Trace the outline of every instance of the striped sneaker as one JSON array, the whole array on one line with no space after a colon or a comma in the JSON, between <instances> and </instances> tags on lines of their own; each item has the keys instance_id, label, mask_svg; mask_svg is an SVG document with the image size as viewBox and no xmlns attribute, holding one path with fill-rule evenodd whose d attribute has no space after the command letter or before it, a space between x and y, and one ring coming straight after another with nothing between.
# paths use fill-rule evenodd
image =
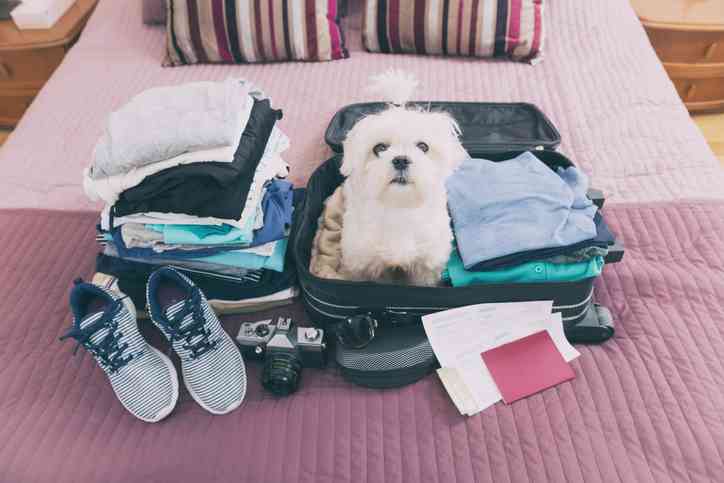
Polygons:
<instances>
[{"instance_id":1,"label":"striped sneaker","mask_svg":"<svg viewBox=\"0 0 724 483\"><path fill-rule=\"evenodd\" d=\"M70 294L70 306L74 317L73 326L60 340L71 338L77 340L74 356L81 345L89 351L106 374L118 399L131 414L146 422L157 422L171 413L178 399L178 378L175 368L169 358L145 342L138 330L134 305L130 298L124 295L78 279Z\"/></svg>"},{"instance_id":2,"label":"striped sneaker","mask_svg":"<svg viewBox=\"0 0 724 483\"><path fill-rule=\"evenodd\" d=\"M241 353L231 338L224 330L201 290L187 277L170 267L163 267L153 272L149 278L147 288L147 305L152 321L169 340L180 358L183 377L186 386L194 400L212 414L225 414L238 407L243 400L246 392L246 375L244 362Z\"/></svg>"}]
</instances>

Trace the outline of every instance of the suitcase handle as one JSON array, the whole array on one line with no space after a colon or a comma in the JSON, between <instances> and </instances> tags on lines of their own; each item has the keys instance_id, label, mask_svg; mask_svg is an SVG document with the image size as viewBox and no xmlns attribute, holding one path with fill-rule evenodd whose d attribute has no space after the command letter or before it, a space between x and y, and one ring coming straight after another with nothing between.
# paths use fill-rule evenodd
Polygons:
<instances>
[{"instance_id":1,"label":"suitcase handle","mask_svg":"<svg viewBox=\"0 0 724 483\"><path fill-rule=\"evenodd\" d=\"M615 239L613 245L609 247L609 251L604 260L607 264L620 262L623 258L625 250L623 240ZM587 192L587 197L596 205L599 210L603 208L605 201L605 195L600 189L590 188Z\"/></svg>"},{"instance_id":2,"label":"suitcase handle","mask_svg":"<svg viewBox=\"0 0 724 483\"><path fill-rule=\"evenodd\" d=\"M587 197L596 205L599 210L602 208L605 202L605 196L603 191L594 188L590 188L587 192Z\"/></svg>"},{"instance_id":3,"label":"suitcase handle","mask_svg":"<svg viewBox=\"0 0 724 483\"><path fill-rule=\"evenodd\" d=\"M613 245L609 247L609 251L604 260L606 264L614 263L618 263L622 260L624 255L625 249L623 241L616 239Z\"/></svg>"}]
</instances>

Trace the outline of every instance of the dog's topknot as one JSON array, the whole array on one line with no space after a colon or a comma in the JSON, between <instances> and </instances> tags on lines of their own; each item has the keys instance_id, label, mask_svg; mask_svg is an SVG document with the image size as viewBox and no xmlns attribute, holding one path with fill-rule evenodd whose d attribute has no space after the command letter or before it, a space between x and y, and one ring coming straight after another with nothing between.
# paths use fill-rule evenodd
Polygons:
<instances>
[{"instance_id":1,"label":"dog's topknot","mask_svg":"<svg viewBox=\"0 0 724 483\"><path fill-rule=\"evenodd\" d=\"M404 106L407 102L411 101L419 84L419 82L412 73L392 68L382 73L370 77L370 83L368 90L373 93L380 96L385 100L393 104L400 106Z\"/></svg>"}]
</instances>

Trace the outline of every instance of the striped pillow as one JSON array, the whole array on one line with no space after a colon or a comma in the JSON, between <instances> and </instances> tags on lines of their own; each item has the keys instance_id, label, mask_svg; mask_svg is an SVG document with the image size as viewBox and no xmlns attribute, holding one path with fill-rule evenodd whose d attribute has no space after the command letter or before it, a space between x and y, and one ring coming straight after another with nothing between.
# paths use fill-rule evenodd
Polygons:
<instances>
[{"instance_id":1,"label":"striped pillow","mask_svg":"<svg viewBox=\"0 0 724 483\"><path fill-rule=\"evenodd\" d=\"M543 42L543 0L366 0L364 16L363 38L366 49L373 52L435 54L486 57L508 57L515 60L531 60L540 54Z\"/></svg>"},{"instance_id":2,"label":"striped pillow","mask_svg":"<svg viewBox=\"0 0 724 483\"><path fill-rule=\"evenodd\" d=\"M339 20L338 0L167 0L167 65L180 65L202 63L246 63L296 60L317 61L334 60L348 57Z\"/></svg>"}]
</instances>

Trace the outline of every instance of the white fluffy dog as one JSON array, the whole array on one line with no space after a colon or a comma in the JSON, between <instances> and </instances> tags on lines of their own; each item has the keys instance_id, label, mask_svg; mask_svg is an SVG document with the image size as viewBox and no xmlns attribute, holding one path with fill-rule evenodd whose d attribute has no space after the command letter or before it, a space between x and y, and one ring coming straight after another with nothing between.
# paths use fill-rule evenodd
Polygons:
<instances>
[{"instance_id":1,"label":"white fluffy dog","mask_svg":"<svg viewBox=\"0 0 724 483\"><path fill-rule=\"evenodd\" d=\"M437 286L450 254L453 238L447 206L445 180L467 155L459 140L459 127L450 114L403 106L410 99L418 83L413 77L399 71L390 71L372 78L372 88L394 103L382 112L364 117L353 126L343 143L344 155L340 171L347 178L343 186L345 203L341 241L341 272L346 279L396 282L424 286Z\"/></svg>"}]
</instances>

